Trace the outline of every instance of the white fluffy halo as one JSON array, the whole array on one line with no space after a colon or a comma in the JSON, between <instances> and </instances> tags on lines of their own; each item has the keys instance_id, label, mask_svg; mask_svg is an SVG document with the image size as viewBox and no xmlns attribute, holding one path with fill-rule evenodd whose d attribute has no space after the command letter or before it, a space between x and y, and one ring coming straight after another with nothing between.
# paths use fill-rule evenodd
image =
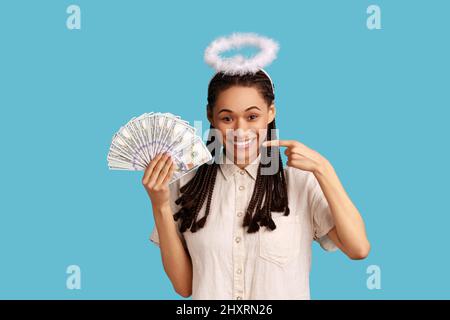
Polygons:
<instances>
[{"instance_id":1,"label":"white fluffy halo","mask_svg":"<svg viewBox=\"0 0 450 320\"><path fill-rule=\"evenodd\" d=\"M255 73L259 70L270 64L276 57L279 47L278 43L272 39L261 36L255 33L233 33L231 36L218 38L211 43L205 50L204 58L205 62L219 72L230 75L243 75L247 73ZM245 46L254 46L259 48L261 51L251 58L246 58L240 54L229 58L220 57L222 53L229 50L241 48Z\"/></svg>"}]
</instances>

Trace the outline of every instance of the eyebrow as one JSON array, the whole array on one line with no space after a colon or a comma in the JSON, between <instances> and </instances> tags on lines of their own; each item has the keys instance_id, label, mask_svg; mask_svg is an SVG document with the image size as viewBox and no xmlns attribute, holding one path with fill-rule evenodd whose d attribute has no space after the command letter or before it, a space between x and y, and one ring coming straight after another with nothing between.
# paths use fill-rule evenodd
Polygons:
<instances>
[{"instance_id":1,"label":"eyebrow","mask_svg":"<svg viewBox=\"0 0 450 320\"><path fill-rule=\"evenodd\" d=\"M246 112L252 109L256 109L255 108L259 110L260 110L260 108L256 106L251 106L247 108L247 110L246 108L244 112ZM217 113L220 114L222 112L230 112L232 113L233 111L229 109L222 109Z\"/></svg>"}]
</instances>

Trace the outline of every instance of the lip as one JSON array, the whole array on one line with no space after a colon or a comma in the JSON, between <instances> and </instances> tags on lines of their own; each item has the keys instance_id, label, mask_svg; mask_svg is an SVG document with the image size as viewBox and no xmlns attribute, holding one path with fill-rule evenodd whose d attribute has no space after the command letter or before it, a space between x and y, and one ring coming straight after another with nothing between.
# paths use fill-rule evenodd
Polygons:
<instances>
[{"instance_id":1,"label":"lip","mask_svg":"<svg viewBox=\"0 0 450 320\"><path fill-rule=\"evenodd\" d=\"M238 148L246 148L251 145L255 140L256 142L256 136L255 138L240 140L234 140L233 144Z\"/></svg>"}]
</instances>

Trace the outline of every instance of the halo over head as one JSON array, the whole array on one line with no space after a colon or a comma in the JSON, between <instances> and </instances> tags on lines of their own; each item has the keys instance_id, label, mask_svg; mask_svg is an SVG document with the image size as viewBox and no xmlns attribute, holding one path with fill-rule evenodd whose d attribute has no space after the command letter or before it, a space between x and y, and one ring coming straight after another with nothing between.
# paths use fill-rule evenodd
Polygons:
<instances>
[{"instance_id":1,"label":"halo over head","mask_svg":"<svg viewBox=\"0 0 450 320\"><path fill-rule=\"evenodd\" d=\"M254 74L259 71L264 72L270 80L274 90L274 86L272 80L267 72L263 68L272 63L276 58L279 48L278 43L272 39L261 36L255 33L234 33L227 37L220 37L213 41L206 49L204 55L204 61L218 72L221 72L226 75L237 75ZM227 51L235 49L240 49L246 46L252 46L257 47L261 50L253 57L247 58L240 54L227 58L222 57L221 54Z\"/></svg>"},{"instance_id":2,"label":"halo over head","mask_svg":"<svg viewBox=\"0 0 450 320\"><path fill-rule=\"evenodd\" d=\"M266 37L260 36L254 33L234 33L228 37L220 37L215 40L206 48L204 57L206 63L215 69L216 71L231 75L243 75L247 73L255 73L259 70L270 64L276 57L279 47L278 43L271 39ZM245 46L254 46L260 48L260 52L253 57L247 58L239 54L229 58L224 58L220 56L223 52L234 49L240 49Z\"/></svg>"}]
</instances>

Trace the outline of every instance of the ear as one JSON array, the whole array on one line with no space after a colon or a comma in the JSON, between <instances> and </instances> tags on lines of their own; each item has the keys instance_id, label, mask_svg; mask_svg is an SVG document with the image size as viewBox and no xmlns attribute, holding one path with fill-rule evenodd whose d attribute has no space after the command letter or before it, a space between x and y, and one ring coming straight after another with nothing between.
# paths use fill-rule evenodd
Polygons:
<instances>
[{"instance_id":1,"label":"ear","mask_svg":"<svg viewBox=\"0 0 450 320\"><path fill-rule=\"evenodd\" d=\"M269 106L268 123L268 124L272 122L275 118L276 114L276 109L274 104L272 104Z\"/></svg>"}]
</instances>

